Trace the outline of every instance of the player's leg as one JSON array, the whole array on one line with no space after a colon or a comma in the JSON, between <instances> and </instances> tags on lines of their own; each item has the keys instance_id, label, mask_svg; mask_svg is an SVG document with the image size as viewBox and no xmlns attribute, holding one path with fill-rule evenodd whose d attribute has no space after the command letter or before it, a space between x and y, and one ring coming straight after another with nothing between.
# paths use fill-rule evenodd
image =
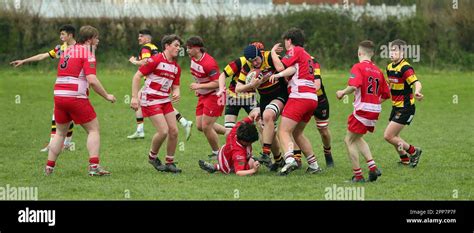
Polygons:
<instances>
[{"instance_id":1,"label":"player's leg","mask_svg":"<svg viewBox=\"0 0 474 233\"><path fill-rule=\"evenodd\" d=\"M66 138L64 142L64 150L72 150L73 146L72 139L74 124L71 120L69 127Z\"/></svg>"},{"instance_id":2,"label":"player's leg","mask_svg":"<svg viewBox=\"0 0 474 233\"><path fill-rule=\"evenodd\" d=\"M69 127L69 123L65 123L63 124L56 124L55 134L52 141L51 141L49 145L48 158L47 163L45 169L45 175L49 175L53 172L55 165L55 163L58 157L62 150L64 141L67 135L68 127Z\"/></svg>"},{"instance_id":3,"label":"player's leg","mask_svg":"<svg viewBox=\"0 0 474 233\"><path fill-rule=\"evenodd\" d=\"M237 115L230 114L228 113L230 112L226 112L225 118L224 121L225 121L224 125L226 130L225 135L226 139L231 130L235 125L236 123L238 113ZM225 110L227 111L227 109Z\"/></svg>"},{"instance_id":4,"label":"player's leg","mask_svg":"<svg viewBox=\"0 0 474 233\"><path fill-rule=\"evenodd\" d=\"M213 156L217 156L217 155L219 148L219 142L218 135L215 129L214 130L214 125L217 119L217 117L216 117L204 115L202 117L202 131L206 137L210 146L211 146L212 154Z\"/></svg>"},{"instance_id":5,"label":"player's leg","mask_svg":"<svg viewBox=\"0 0 474 233\"><path fill-rule=\"evenodd\" d=\"M317 160L310 142L307 137L303 133L306 126L306 122L302 122L298 123L293 132L293 137L295 141L295 151L298 146L304 154L306 158L309 165L307 172L312 173L317 173L321 171L321 170L317 162ZM296 154L296 152L293 153Z\"/></svg>"},{"instance_id":6,"label":"player's leg","mask_svg":"<svg viewBox=\"0 0 474 233\"><path fill-rule=\"evenodd\" d=\"M127 136L128 139L144 139L144 119L141 107L140 106L136 112L135 110L136 125L137 123L136 131L131 135ZM141 96L141 92L142 90L141 88L137 96Z\"/></svg>"},{"instance_id":7,"label":"player's leg","mask_svg":"<svg viewBox=\"0 0 474 233\"><path fill-rule=\"evenodd\" d=\"M50 147L50 145L56 133L56 123L54 115L54 113L53 113L51 121L51 127L50 138L48 144L46 144L44 148L39 151L41 152L48 152L48 151Z\"/></svg>"},{"instance_id":8,"label":"player's leg","mask_svg":"<svg viewBox=\"0 0 474 233\"><path fill-rule=\"evenodd\" d=\"M161 147L163 143L166 139L168 136L168 132L169 130L167 122L162 112L148 117L152 123L156 131L152 138L151 142L150 149L148 156L149 160L149 163L154 166L156 170L161 171L165 171L165 166L162 165L161 161L158 157L158 154Z\"/></svg>"},{"instance_id":9,"label":"player's leg","mask_svg":"<svg viewBox=\"0 0 474 233\"><path fill-rule=\"evenodd\" d=\"M87 147L89 155L89 176L96 176L109 175L109 172L100 167L99 155L100 149L100 128L98 119L94 117L94 119L86 123L81 124L87 133Z\"/></svg>"},{"instance_id":10,"label":"player's leg","mask_svg":"<svg viewBox=\"0 0 474 233\"><path fill-rule=\"evenodd\" d=\"M216 122L214 122L213 127L214 130L217 134L221 135L225 135L226 131L226 128L222 125ZM217 121L217 116L216 119Z\"/></svg>"},{"instance_id":11,"label":"player's leg","mask_svg":"<svg viewBox=\"0 0 474 233\"><path fill-rule=\"evenodd\" d=\"M276 134L275 130L276 126L275 123L277 119L280 114L281 109L283 109L284 105L282 101L274 99L267 105L262 105L263 109L262 118L263 129L262 136L262 141L263 143L261 157L259 158L259 162L267 166L271 166L271 160L270 153L273 153L274 159L276 161L280 161L281 157L279 145L279 142L273 140L276 138Z\"/></svg>"},{"instance_id":12,"label":"player's leg","mask_svg":"<svg viewBox=\"0 0 474 233\"><path fill-rule=\"evenodd\" d=\"M174 162L174 157L178 141L178 131L176 118L174 110L170 109L171 110L169 113L165 114L165 119L168 126L167 152L166 156L165 157L165 161L166 171L170 172L177 173L181 172L181 169L177 168Z\"/></svg>"},{"instance_id":13,"label":"player's leg","mask_svg":"<svg viewBox=\"0 0 474 233\"><path fill-rule=\"evenodd\" d=\"M285 175L292 171L298 167L298 165L294 157L294 148L295 144L293 141L292 135L298 123L292 119L284 116L282 116L280 125L278 131L278 135L284 156L285 166L281 169L280 174Z\"/></svg>"},{"instance_id":14,"label":"player's leg","mask_svg":"<svg viewBox=\"0 0 474 233\"><path fill-rule=\"evenodd\" d=\"M358 149L365 158L369 171L369 175L368 179L370 182L375 181L377 180L378 176L381 176L381 173L376 164L374 160L368 144L364 139L363 137L360 137L356 142Z\"/></svg>"},{"instance_id":15,"label":"player's leg","mask_svg":"<svg viewBox=\"0 0 474 233\"><path fill-rule=\"evenodd\" d=\"M392 121L390 121L384 133L384 139L391 144L392 144L398 153L400 158L400 163L404 165L409 165L410 161L409 154L415 154L416 152L416 148L412 145L409 144L402 139L399 135L400 133L403 129L405 125Z\"/></svg>"},{"instance_id":16,"label":"player's leg","mask_svg":"<svg viewBox=\"0 0 474 233\"><path fill-rule=\"evenodd\" d=\"M327 167L333 167L334 163L331 150L331 135L330 131L328 127L329 123L329 120L322 120L315 117L315 119L318 131L321 137L321 140L323 144L323 150L326 162Z\"/></svg>"},{"instance_id":17,"label":"player's leg","mask_svg":"<svg viewBox=\"0 0 474 233\"><path fill-rule=\"evenodd\" d=\"M359 154L357 142L363 135L363 134L354 133L348 130L344 140L350 161L351 161L353 173L354 175L351 180L353 182L365 182L365 180L362 173L362 169L360 168L359 159Z\"/></svg>"},{"instance_id":18,"label":"player's leg","mask_svg":"<svg viewBox=\"0 0 474 233\"><path fill-rule=\"evenodd\" d=\"M193 123L192 121L188 121L175 107L174 110L174 111L176 115L176 119L181 125L185 130L185 132L186 140L188 141L191 135L191 131Z\"/></svg>"}]
</instances>

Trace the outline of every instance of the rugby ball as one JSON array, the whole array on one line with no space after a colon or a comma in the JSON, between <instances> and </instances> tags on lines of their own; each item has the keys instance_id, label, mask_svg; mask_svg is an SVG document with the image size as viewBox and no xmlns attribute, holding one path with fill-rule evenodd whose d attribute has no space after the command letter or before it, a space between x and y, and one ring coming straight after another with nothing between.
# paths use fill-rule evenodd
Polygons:
<instances>
[{"instance_id":1,"label":"rugby ball","mask_svg":"<svg viewBox=\"0 0 474 233\"><path fill-rule=\"evenodd\" d=\"M251 83L252 79L261 79L263 75L263 73L258 69L254 69L252 70L247 74L246 79L246 84L247 84Z\"/></svg>"}]
</instances>

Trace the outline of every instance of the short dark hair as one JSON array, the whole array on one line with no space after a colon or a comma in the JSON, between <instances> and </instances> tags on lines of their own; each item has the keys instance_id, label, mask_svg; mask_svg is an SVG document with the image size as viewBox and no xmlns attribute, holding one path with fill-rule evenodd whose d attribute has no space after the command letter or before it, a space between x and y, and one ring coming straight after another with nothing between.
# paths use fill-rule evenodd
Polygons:
<instances>
[{"instance_id":1,"label":"short dark hair","mask_svg":"<svg viewBox=\"0 0 474 233\"><path fill-rule=\"evenodd\" d=\"M82 26L79 31L79 37L77 42L81 44L85 43L86 41L95 37L99 36L99 32L96 28L89 25L85 25L87 26Z\"/></svg>"},{"instance_id":2,"label":"short dark hair","mask_svg":"<svg viewBox=\"0 0 474 233\"><path fill-rule=\"evenodd\" d=\"M242 141L252 143L258 140L259 138L258 132L256 127L255 124L251 123L243 123L238 127L237 132L237 139Z\"/></svg>"},{"instance_id":3,"label":"short dark hair","mask_svg":"<svg viewBox=\"0 0 474 233\"><path fill-rule=\"evenodd\" d=\"M74 26L67 24L66 25L62 25L59 29L59 32L65 31L68 34L72 34L74 38L75 34L75 32L76 30Z\"/></svg>"},{"instance_id":4,"label":"short dark hair","mask_svg":"<svg viewBox=\"0 0 474 233\"><path fill-rule=\"evenodd\" d=\"M162 41L161 39L161 44L163 51L166 48L165 45L169 45L175 41L175 40L179 41L182 46L183 42L182 39L178 36L174 34L169 34L171 35L167 35L163 36Z\"/></svg>"},{"instance_id":5,"label":"short dark hair","mask_svg":"<svg viewBox=\"0 0 474 233\"><path fill-rule=\"evenodd\" d=\"M143 29L139 31L139 34L147 35L151 36L152 35L150 30L146 29Z\"/></svg>"},{"instance_id":6,"label":"short dark hair","mask_svg":"<svg viewBox=\"0 0 474 233\"><path fill-rule=\"evenodd\" d=\"M373 42L369 40L364 40L359 43L359 47L360 47L367 53L373 55L375 52L375 47L374 42Z\"/></svg>"},{"instance_id":7,"label":"short dark hair","mask_svg":"<svg viewBox=\"0 0 474 233\"><path fill-rule=\"evenodd\" d=\"M400 49L400 47L403 47L407 45L407 42L403 40L399 39L395 39L394 41L390 42L390 45L391 47L396 46Z\"/></svg>"},{"instance_id":8,"label":"short dark hair","mask_svg":"<svg viewBox=\"0 0 474 233\"><path fill-rule=\"evenodd\" d=\"M186 42L186 46L193 47L200 47L201 52L205 52L203 39L199 36L191 36Z\"/></svg>"},{"instance_id":9,"label":"short dark hair","mask_svg":"<svg viewBox=\"0 0 474 233\"><path fill-rule=\"evenodd\" d=\"M304 40L305 42L304 36L305 38L304 32L303 30L295 27L288 29L282 36L283 39L291 39L291 43L296 46L304 47Z\"/></svg>"}]
</instances>

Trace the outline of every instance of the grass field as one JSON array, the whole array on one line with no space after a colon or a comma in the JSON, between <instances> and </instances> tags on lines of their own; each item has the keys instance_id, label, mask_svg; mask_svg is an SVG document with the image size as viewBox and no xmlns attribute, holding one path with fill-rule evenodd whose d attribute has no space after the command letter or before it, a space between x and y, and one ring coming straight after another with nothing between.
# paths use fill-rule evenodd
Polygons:
<instances>
[{"instance_id":1,"label":"grass field","mask_svg":"<svg viewBox=\"0 0 474 233\"><path fill-rule=\"evenodd\" d=\"M98 76L108 91L117 97L117 103L110 104L91 91L91 100L96 110L101 126L101 164L112 172L111 177L87 177L88 156L85 144L85 131L78 126L74 130L75 151L62 153L57 163L54 175L46 177L42 174L47 155L39 152L49 138L50 122L53 105L52 91L55 75L54 66L50 67L51 72L45 72L41 69L22 68L18 69L0 68L0 127L2 135L0 142L0 187L11 186L38 186L38 199L43 200L143 200L233 200L237 199L280 200L324 200L326 187L364 187L366 200L474 200L473 158L474 138L474 125L473 121L474 97L472 93L474 78L472 72L435 72L419 69L417 74L423 85L424 101L417 103L417 111L412 125L403 131L401 136L409 142L423 148L424 153L417 168L398 167L398 154L382 137L391 108L388 100L385 104L375 132L365 137L383 174L377 182L356 185L346 182L352 175L343 140L346 130L346 119L352 108L352 97L345 103L335 99L335 90L344 87L348 76L346 71L323 71L323 77L331 106L331 129L333 140L332 146L336 167L317 175L306 175L303 170L296 171L287 177L279 177L264 168L256 175L251 177L238 177L234 175L208 174L201 170L196 162L208 156L210 149L204 136L194 128L192 137L187 143L184 139L184 131L180 128L179 142L176 159L183 173L176 175L156 172L147 162L147 154L152 133L151 122L145 121L146 140L130 141L125 137L135 130L134 114L125 101L131 90L131 78L135 70L130 64L119 70L99 69ZM197 100L187 87L192 79L188 72L183 72L181 91L182 95L181 102L176 106L186 118L194 120L194 107ZM311 141L321 165L325 168L321 140L312 120L305 132ZM365 162L362 166L365 175L368 175ZM258 143L253 145L256 152L260 151ZM161 150L160 159L164 156Z\"/></svg>"}]
</instances>

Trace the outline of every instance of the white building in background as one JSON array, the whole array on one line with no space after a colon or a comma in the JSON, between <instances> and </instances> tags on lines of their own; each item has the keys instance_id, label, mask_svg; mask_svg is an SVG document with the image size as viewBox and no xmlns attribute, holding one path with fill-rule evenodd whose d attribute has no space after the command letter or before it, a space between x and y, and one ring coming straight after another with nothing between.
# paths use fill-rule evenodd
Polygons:
<instances>
[{"instance_id":1,"label":"white building in background","mask_svg":"<svg viewBox=\"0 0 474 233\"><path fill-rule=\"evenodd\" d=\"M343 5L336 4L332 5L328 4L315 5L305 4L275 4L270 0L157 0L33 0L0 0L0 8L12 11L24 11L44 17L107 17L111 18L130 17L160 18L163 17L175 17L194 18L198 16L203 16L210 17L220 15L232 17L254 17L263 16L271 14L284 14L293 11L309 10L318 8L327 11L344 13L345 12L350 13L354 20L365 14L382 19L388 16L394 16L399 18L406 17L410 17L416 15L416 5L408 6L390 6L382 5L378 6L349 4Z\"/></svg>"}]
</instances>

